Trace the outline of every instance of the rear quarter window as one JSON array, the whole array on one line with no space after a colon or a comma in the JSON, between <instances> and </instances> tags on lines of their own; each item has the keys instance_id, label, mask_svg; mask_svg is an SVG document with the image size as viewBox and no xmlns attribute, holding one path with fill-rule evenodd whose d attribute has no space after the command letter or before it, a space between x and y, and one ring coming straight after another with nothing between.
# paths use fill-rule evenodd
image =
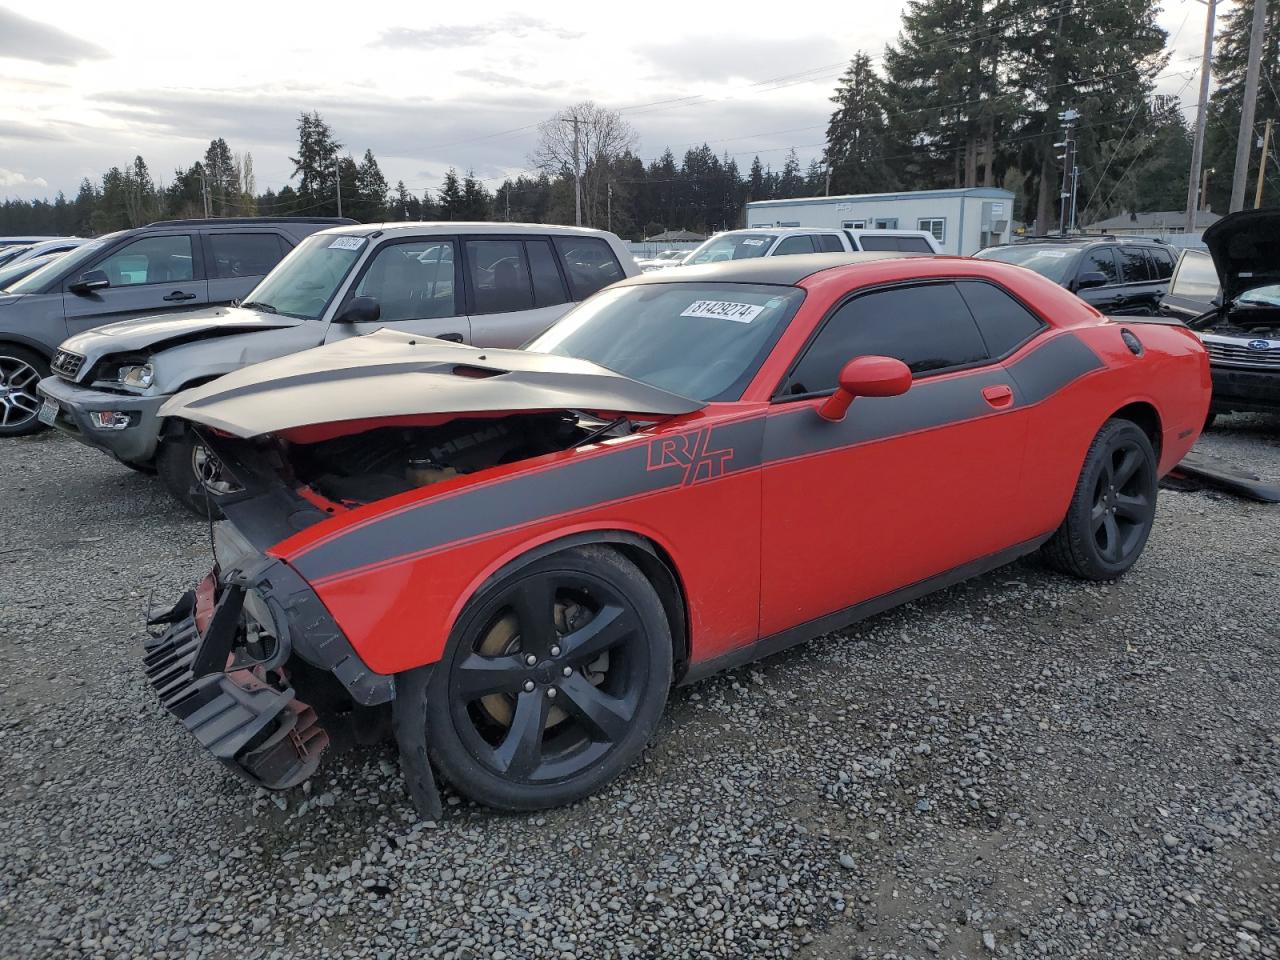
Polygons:
<instances>
[{"instance_id":1,"label":"rear quarter window","mask_svg":"<svg viewBox=\"0 0 1280 960\"><path fill-rule=\"evenodd\" d=\"M956 285L973 315L991 358L1003 357L1044 328L1043 322L1009 294L993 284L981 281L959 281Z\"/></svg>"},{"instance_id":2,"label":"rear quarter window","mask_svg":"<svg viewBox=\"0 0 1280 960\"><path fill-rule=\"evenodd\" d=\"M574 300L583 300L607 286L624 278L624 273L610 246L603 240L596 237L555 237L554 244L565 270Z\"/></svg>"}]
</instances>

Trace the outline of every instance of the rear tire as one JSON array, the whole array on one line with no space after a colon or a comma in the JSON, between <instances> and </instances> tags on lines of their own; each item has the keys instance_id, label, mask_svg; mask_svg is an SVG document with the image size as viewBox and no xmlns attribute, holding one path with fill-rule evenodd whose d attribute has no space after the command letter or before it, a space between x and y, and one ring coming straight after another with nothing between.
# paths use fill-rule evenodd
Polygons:
<instances>
[{"instance_id":1,"label":"rear tire","mask_svg":"<svg viewBox=\"0 0 1280 960\"><path fill-rule=\"evenodd\" d=\"M1150 441L1144 431L1131 421L1115 419L1106 422L1091 444L1063 523L1041 549L1045 561L1060 571L1079 578L1098 581L1115 579L1129 569L1141 554L1153 525L1158 487L1156 472L1157 461Z\"/></svg>"},{"instance_id":2,"label":"rear tire","mask_svg":"<svg viewBox=\"0 0 1280 960\"><path fill-rule=\"evenodd\" d=\"M672 641L666 614L655 589L636 566L613 549L594 545L568 549L520 568L480 591L458 619L441 661L431 667L424 695L408 699L396 728L402 753L420 750L423 737L439 771L457 790L478 802L509 811L531 810L563 805L591 794L618 776L644 749L659 722L672 680Z\"/></svg>"},{"instance_id":3,"label":"rear tire","mask_svg":"<svg viewBox=\"0 0 1280 960\"><path fill-rule=\"evenodd\" d=\"M155 471L166 489L190 512L204 519L219 519L222 513L212 499L206 496L205 483L216 483L220 468L217 460L189 429L179 435L163 440L155 457Z\"/></svg>"},{"instance_id":4,"label":"rear tire","mask_svg":"<svg viewBox=\"0 0 1280 960\"><path fill-rule=\"evenodd\" d=\"M0 438L30 435L48 429L36 418L43 400L36 390L36 383L51 374L48 364L41 356L27 349L9 344L0 344Z\"/></svg>"}]
</instances>

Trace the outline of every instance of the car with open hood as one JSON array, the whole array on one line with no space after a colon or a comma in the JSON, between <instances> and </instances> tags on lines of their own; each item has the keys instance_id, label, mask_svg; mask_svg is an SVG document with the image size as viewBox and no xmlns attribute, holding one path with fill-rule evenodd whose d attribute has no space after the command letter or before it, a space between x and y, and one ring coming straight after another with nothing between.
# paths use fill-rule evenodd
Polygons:
<instances>
[{"instance_id":1,"label":"car with open hood","mask_svg":"<svg viewBox=\"0 0 1280 960\"><path fill-rule=\"evenodd\" d=\"M199 431L237 489L215 495L226 519L214 527L215 569L170 609L155 615L144 668L163 704L216 758L258 786L287 789L315 771L336 723L393 729L410 793L423 816L439 816L434 771L478 801L513 810L562 804L596 790L634 760L654 731L671 686L768 654L1042 548L1051 564L1080 577L1109 581L1137 561L1151 529L1159 480L1194 443L1208 406L1209 372L1200 341L1179 323L1119 324L1035 273L986 260L865 253L776 257L652 273L617 283L578 306L523 350L485 349L389 329L243 369L171 398L160 413Z\"/></svg>"},{"instance_id":2,"label":"car with open hood","mask_svg":"<svg viewBox=\"0 0 1280 960\"><path fill-rule=\"evenodd\" d=\"M1280 413L1280 209L1238 211L1221 218L1204 231L1203 239L1209 253L1189 250L1182 254L1168 294L1161 302L1161 314L1181 320L1198 333L1208 352L1213 379L1213 394L1210 418L1220 413L1241 412Z\"/></svg>"},{"instance_id":3,"label":"car with open hood","mask_svg":"<svg viewBox=\"0 0 1280 960\"><path fill-rule=\"evenodd\" d=\"M36 383L50 374L50 365L60 345L69 337L102 325L142 315L166 315L232 301L245 295L300 239L326 226L355 222L341 218L257 217L159 221L85 241L77 238L35 238L11 263L35 250L62 248L62 256L16 281L11 280L0 294L0 438L32 434L50 425L39 419L41 403Z\"/></svg>"},{"instance_id":4,"label":"car with open hood","mask_svg":"<svg viewBox=\"0 0 1280 960\"><path fill-rule=\"evenodd\" d=\"M40 382L43 420L139 469L154 470L179 501L197 514L208 510L205 488L222 485L217 462L190 432L171 419L165 426L156 413L173 394L251 364L382 329L487 346L515 347L540 333L578 301L639 270L619 239L610 233L582 228L539 225L452 222L448 223L395 223L333 227L308 237L237 304L171 316L147 316L104 326L64 341L52 363L53 375Z\"/></svg>"}]
</instances>

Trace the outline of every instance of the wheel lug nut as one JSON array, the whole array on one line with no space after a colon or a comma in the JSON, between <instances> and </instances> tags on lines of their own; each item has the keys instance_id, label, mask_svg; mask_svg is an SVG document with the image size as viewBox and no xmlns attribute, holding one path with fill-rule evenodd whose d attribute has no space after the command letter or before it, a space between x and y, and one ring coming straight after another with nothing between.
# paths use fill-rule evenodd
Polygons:
<instances>
[{"instance_id":1,"label":"wheel lug nut","mask_svg":"<svg viewBox=\"0 0 1280 960\"><path fill-rule=\"evenodd\" d=\"M530 680L526 680L522 688L527 692L532 692L535 687L534 681Z\"/></svg>"},{"instance_id":2,"label":"wheel lug nut","mask_svg":"<svg viewBox=\"0 0 1280 960\"><path fill-rule=\"evenodd\" d=\"M557 695L557 690L553 687L549 687L546 691L546 695L548 699L554 699Z\"/></svg>"},{"instance_id":3,"label":"wheel lug nut","mask_svg":"<svg viewBox=\"0 0 1280 960\"><path fill-rule=\"evenodd\" d=\"M561 648L557 645L553 645L550 649L550 655L554 657L559 656L561 652Z\"/></svg>"},{"instance_id":4,"label":"wheel lug nut","mask_svg":"<svg viewBox=\"0 0 1280 960\"><path fill-rule=\"evenodd\" d=\"M565 666L562 671L563 676L568 677L572 675L573 671L570 666Z\"/></svg>"},{"instance_id":5,"label":"wheel lug nut","mask_svg":"<svg viewBox=\"0 0 1280 960\"><path fill-rule=\"evenodd\" d=\"M525 663L529 666L533 666L537 664L537 656L531 653L525 657Z\"/></svg>"}]
</instances>

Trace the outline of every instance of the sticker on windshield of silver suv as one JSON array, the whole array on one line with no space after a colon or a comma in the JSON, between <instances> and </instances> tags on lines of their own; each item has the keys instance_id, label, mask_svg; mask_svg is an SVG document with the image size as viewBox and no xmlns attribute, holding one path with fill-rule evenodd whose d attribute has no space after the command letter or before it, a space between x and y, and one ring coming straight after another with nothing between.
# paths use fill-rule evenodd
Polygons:
<instances>
[{"instance_id":1,"label":"sticker on windshield of silver suv","mask_svg":"<svg viewBox=\"0 0 1280 960\"><path fill-rule=\"evenodd\" d=\"M365 238L361 237L342 236L334 239L328 246L332 249L358 250L365 243Z\"/></svg>"},{"instance_id":2,"label":"sticker on windshield of silver suv","mask_svg":"<svg viewBox=\"0 0 1280 960\"><path fill-rule=\"evenodd\" d=\"M706 300L697 300L681 312L680 316L720 319L724 319L740 323L749 323L764 310L764 306L733 302Z\"/></svg>"}]
</instances>

